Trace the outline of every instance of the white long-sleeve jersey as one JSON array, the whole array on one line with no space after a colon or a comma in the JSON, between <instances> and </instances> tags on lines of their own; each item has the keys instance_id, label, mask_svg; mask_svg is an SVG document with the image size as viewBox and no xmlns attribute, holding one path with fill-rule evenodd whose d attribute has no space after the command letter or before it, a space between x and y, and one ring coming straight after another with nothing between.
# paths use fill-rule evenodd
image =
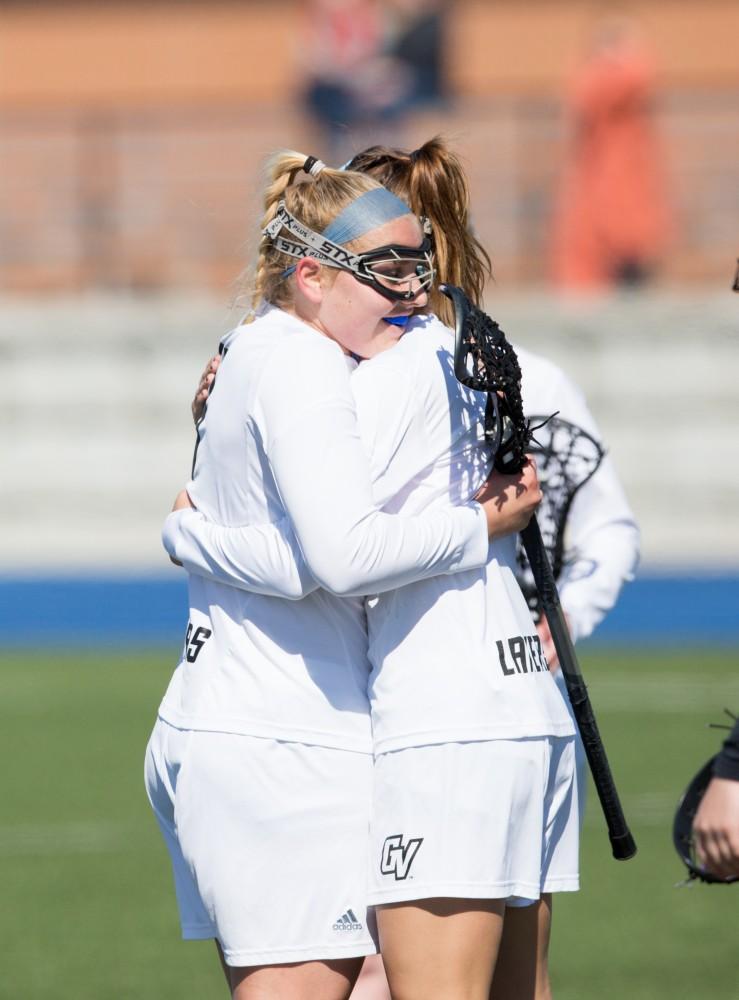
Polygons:
<instances>
[{"instance_id":1,"label":"white long-sleeve jersey","mask_svg":"<svg viewBox=\"0 0 739 1000\"><path fill-rule=\"evenodd\" d=\"M558 582L561 604L568 618L573 641L588 637L615 603L624 582L633 579L639 560L639 530L611 460L607 453L596 471L576 493L567 517L564 540L563 566ZM516 346L516 350L522 370L522 394L526 414L545 417L558 410L561 418L581 428L600 442L601 436L582 393L561 369L547 359Z\"/></svg>"},{"instance_id":2,"label":"white long-sleeve jersey","mask_svg":"<svg viewBox=\"0 0 739 1000\"><path fill-rule=\"evenodd\" d=\"M309 573L322 586L296 602L228 587L221 581L193 575L190 579L190 620L183 656L160 707L160 716L177 727L243 733L367 752L372 748L367 690L368 667L365 612L361 599L341 599L336 594L366 593L484 564L488 549L485 513L476 503L429 511L422 516L397 517L378 511L373 498L367 458L360 438L345 356L336 344L283 311L272 308L231 338L202 426L195 474L187 489L204 517L225 526L253 525L263 535L267 525L289 519ZM304 570L295 569L294 588Z\"/></svg>"},{"instance_id":3,"label":"white long-sleeve jersey","mask_svg":"<svg viewBox=\"0 0 739 1000\"><path fill-rule=\"evenodd\" d=\"M369 686L376 751L439 741L572 733L572 723L549 673L531 618L515 579L515 540L510 538L491 545L485 567L420 581L371 598L367 603L372 673ZM414 514L426 510L442 511L475 493L484 480L491 465L483 437L484 397L462 387L453 376L453 336L439 321L432 317L415 320L398 346L360 367L351 378L363 440L370 454L375 500L388 513ZM211 574L238 586L265 586L271 568L277 569L272 584L285 587L286 596L295 596L305 577L299 563L286 571L296 548L275 529L274 547L263 533L252 534L250 528L230 531L208 524L198 512L182 512L170 517L164 533L168 550L194 572Z\"/></svg>"},{"instance_id":4,"label":"white long-sleeve jersey","mask_svg":"<svg viewBox=\"0 0 739 1000\"><path fill-rule=\"evenodd\" d=\"M441 579L421 581L369 598L367 608L371 672L370 685L375 753L437 742L572 734L571 718L550 674L526 603L515 578L515 536L491 543L486 566ZM453 368L454 335L435 317L415 321L396 347L361 365L351 378L363 439L370 455L376 499L386 511L407 514L436 509L474 494L482 485L491 467L491 456L484 440L485 395L465 388L456 379Z\"/></svg>"}]
</instances>

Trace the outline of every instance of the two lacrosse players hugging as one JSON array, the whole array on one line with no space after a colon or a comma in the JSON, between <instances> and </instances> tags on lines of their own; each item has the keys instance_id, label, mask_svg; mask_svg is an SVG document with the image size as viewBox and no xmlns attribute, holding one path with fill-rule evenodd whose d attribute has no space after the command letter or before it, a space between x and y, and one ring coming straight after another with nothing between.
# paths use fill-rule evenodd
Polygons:
<instances>
[{"instance_id":1,"label":"two lacrosse players hugging","mask_svg":"<svg viewBox=\"0 0 739 1000\"><path fill-rule=\"evenodd\" d=\"M277 154L267 190L250 319L225 339L216 382L207 372L195 402L207 401L192 480L165 524L165 546L189 574L190 615L184 652L159 709L146 760L147 790L171 855L184 938L215 938L232 998L347 998L365 957L381 948L393 997L546 998L551 892L577 889L578 808L573 725L552 673L496 670L490 654L497 641L537 634L516 576L516 532L527 523L541 496L532 462L517 476L494 474L483 432L485 400L453 379L450 304L436 291L434 270L479 302L489 267L488 257L467 229L467 184L456 157L437 139L411 154L374 148L339 171L298 153ZM584 633L605 610L584 612L582 579L603 576L602 592L614 594L631 567L605 572L599 558L573 578L573 620Z\"/></svg>"}]
</instances>

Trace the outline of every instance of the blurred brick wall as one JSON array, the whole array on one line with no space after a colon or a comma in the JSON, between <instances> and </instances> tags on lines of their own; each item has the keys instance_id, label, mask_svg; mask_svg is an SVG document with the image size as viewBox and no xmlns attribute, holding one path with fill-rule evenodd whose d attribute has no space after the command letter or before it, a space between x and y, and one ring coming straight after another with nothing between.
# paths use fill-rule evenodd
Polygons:
<instances>
[{"instance_id":1,"label":"blurred brick wall","mask_svg":"<svg viewBox=\"0 0 739 1000\"><path fill-rule=\"evenodd\" d=\"M244 244L259 206L259 173L266 154L287 144L306 148L305 125L286 109L277 117L268 109L255 108L246 110L102 112L83 114L62 110L52 117L33 113L0 126L0 159L4 164L5 179L0 191L0 286L6 290L79 290L90 287L142 290L165 287L224 287L235 278L247 259Z\"/></svg>"},{"instance_id":2,"label":"blurred brick wall","mask_svg":"<svg viewBox=\"0 0 739 1000\"><path fill-rule=\"evenodd\" d=\"M244 241L251 232L259 195L259 169L266 153L285 144L321 154L321 142L302 113L298 98L298 2L182 2L155 0L151 3L7 3L0 11L0 289L15 291L92 288L228 287L247 258ZM509 284L544 281L551 200L562 149L561 90L581 51L595 15L609 5L568 0L459 0L451 5L449 73L457 97L453 106L409 120L390 139L407 146L443 130L464 156L470 172L477 230L492 252L499 281ZM739 5L733 0L647 0L628 4L643 25L660 71L661 93L657 109L678 218L678 237L663 271L666 280L724 280L737 247L735 223L739 206Z\"/></svg>"}]
</instances>

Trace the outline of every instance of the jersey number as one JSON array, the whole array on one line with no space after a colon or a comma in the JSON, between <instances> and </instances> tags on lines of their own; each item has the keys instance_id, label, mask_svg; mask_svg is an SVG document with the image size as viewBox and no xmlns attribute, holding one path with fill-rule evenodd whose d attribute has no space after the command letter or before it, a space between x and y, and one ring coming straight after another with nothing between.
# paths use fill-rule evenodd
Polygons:
<instances>
[{"instance_id":1,"label":"jersey number","mask_svg":"<svg viewBox=\"0 0 739 1000\"><path fill-rule=\"evenodd\" d=\"M194 663L196 660L207 639L212 635L212 630L199 626L193 631L193 626L191 622L188 622L185 645L185 655L188 662Z\"/></svg>"}]
</instances>

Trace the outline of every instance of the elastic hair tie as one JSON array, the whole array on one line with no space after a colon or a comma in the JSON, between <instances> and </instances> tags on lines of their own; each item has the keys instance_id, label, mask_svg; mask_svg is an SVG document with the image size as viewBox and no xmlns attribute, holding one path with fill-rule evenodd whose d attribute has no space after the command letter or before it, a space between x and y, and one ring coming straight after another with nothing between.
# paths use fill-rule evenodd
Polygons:
<instances>
[{"instance_id":1,"label":"elastic hair tie","mask_svg":"<svg viewBox=\"0 0 739 1000\"><path fill-rule=\"evenodd\" d=\"M317 158L312 156L308 156L305 161L302 168L303 171L311 175L315 178L326 166L324 162Z\"/></svg>"}]
</instances>

